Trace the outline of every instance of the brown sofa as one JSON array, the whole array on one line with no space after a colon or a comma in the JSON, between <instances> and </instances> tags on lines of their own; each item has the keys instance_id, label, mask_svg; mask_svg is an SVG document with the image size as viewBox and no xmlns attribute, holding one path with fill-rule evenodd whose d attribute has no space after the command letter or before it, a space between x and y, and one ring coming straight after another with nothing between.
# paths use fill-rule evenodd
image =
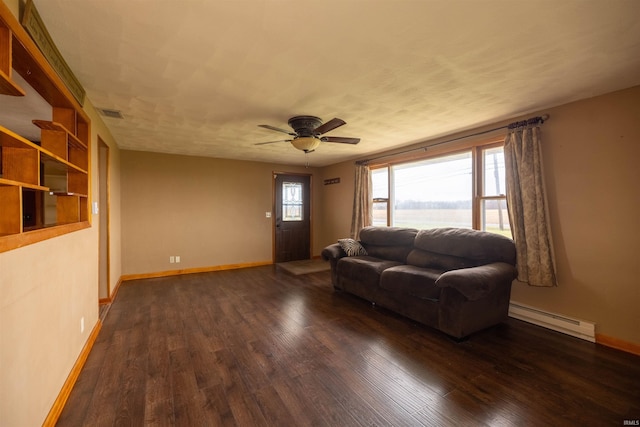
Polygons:
<instances>
[{"instance_id":1,"label":"brown sofa","mask_svg":"<svg viewBox=\"0 0 640 427\"><path fill-rule=\"evenodd\" d=\"M373 226L361 229L359 242L349 242L366 251L366 255L348 256L344 249L345 241L331 245L322 250L322 257L330 262L332 283L335 289L353 294L428 326L436 328L457 339L465 338L472 333L502 322L507 319L512 280L517 276L515 265L516 254L514 242L509 238L492 233L460 228L440 228L428 230Z\"/></svg>"}]
</instances>

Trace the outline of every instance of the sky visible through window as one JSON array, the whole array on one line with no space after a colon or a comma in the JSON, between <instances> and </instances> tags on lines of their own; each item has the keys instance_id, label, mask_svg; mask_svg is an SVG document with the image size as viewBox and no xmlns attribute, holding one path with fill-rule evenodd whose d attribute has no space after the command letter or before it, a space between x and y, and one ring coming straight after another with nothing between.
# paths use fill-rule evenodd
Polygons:
<instances>
[{"instance_id":1,"label":"sky visible through window","mask_svg":"<svg viewBox=\"0 0 640 427\"><path fill-rule=\"evenodd\" d=\"M471 152L461 154L433 159L393 167L395 184L394 189L396 206L407 201L467 201L472 199L472 169Z\"/></svg>"},{"instance_id":2,"label":"sky visible through window","mask_svg":"<svg viewBox=\"0 0 640 427\"><path fill-rule=\"evenodd\" d=\"M470 200L472 196L472 173L471 152L456 155L393 166L394 180L394 197L396 202L411 200L422 201L453 201ZM494 149L485 150L484 195L491 196L505 194L505 168L503 151L502 146ZM388 198L388 168L373 170L372 176L373 198Z\"/></svg>"},{"instance_id":3,"label":"sky visible through window","mask_svg":"<svg viewBox=\"0 0 640 427\"><path fill-rule=\"evenodd\" d=\"M391 225L424 228L443 226L457 226L470 228L472 224L473 180L473 157L471 151L397 165L372 171L372 198L390 198L391 206ZM505 193L505 171L503 147L482 150L483 160L483 196L498 196ZM376 203L374 207L374 224L381 225L386 223L386 203ZM483 202L483 211L485 215L497 209L497 201L490 201L488 206ZM391 195L388 194L389 182L389 173L391 173Z\"/></svg>"}]
</instances>

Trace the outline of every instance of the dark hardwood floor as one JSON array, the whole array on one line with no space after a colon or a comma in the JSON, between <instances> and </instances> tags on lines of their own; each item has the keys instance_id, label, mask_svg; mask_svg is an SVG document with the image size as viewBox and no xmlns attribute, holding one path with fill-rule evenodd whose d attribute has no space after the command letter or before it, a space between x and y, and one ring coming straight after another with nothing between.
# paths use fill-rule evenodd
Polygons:
<instances>
[{"instance_id":1,"label":"dark hardwood floor","mask_svg":"<svg viewBox=\"0 0 640 427\"><path fill-rule=\"evenodd\" d=\"M92 351L59 420L58 426L165 425L194 426L236 425L241 426L484 426L587 426L623 425L625 420L640 420L640 357L583 341L515 320L472 336L459 344L444 335L345 294L333 292L327 271L296 277L273 265L246 269L124 282L111 306Z\"/></svg>"}]
</instances>

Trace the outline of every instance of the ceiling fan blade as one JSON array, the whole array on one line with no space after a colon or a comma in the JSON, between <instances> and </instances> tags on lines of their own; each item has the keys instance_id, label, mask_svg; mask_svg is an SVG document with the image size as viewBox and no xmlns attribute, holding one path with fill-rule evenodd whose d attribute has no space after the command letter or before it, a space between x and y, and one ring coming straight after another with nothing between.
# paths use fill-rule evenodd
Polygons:
<instances>
[{"instance_id":1,"label":"ceiling fan blade","mask_svg":"<svg viewBox=\"0 0 640 427\"><path fill-rule=\"evenodd\" d=\"M275 143L282 142L289 142L293 141L290 139L286 139L288 140L280 140L264 142L256 143L253 145L263 145Z\"/></svg>"},{"instance_id":2,"label":"ceiling fan blade","mask_svg":"<svg viewBox=\"0 0 640 427\"><path fill-rule=\"evenodd\" d=\"M262 124L263 125L257 125L260 127L276 131L288 134L289 135L294 136L297 134L290 131L275 127L270 125L266 125Z\"/></svg>"},{"instance_id":3,"label":"ceiling fan blade","mask_svg":"<svg viewBox=\"0 0 640 427\"><path fill-rule=\"evenodd\" d=\"M357 144L360 142L360 138L337 137L336 137L323 137L322 136L321 141L326 142L343 143L350 144Z\"/></svg>"},{"instance_id":4,"label":"ceiling fan blade","mask_svg":"<svg viewBox=\"0 0 640 427\"><path fill-rule=\"evenodd\" d=\"M346 122L338 118L334 118L329 121L321 125L314 129L314 133L317 135L320 135L328 132L332 130L345 124L346 124Z\"/></svg>"}]
</instances>

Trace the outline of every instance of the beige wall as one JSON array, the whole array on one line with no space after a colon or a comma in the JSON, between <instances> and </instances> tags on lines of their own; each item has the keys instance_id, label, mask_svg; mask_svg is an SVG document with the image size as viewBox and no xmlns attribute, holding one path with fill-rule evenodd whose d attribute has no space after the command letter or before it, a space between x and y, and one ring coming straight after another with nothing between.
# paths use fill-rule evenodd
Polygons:
<instances>
[{"instance_id":1,"label":"beige wall","mask_svg":"<svg viewBox=\"0 0 640 427\"><path fill-rule=\"evenodd\" d=\"M317 241L316 249L316 253L320 253L325 246L334 243L340 238L349 237L351 222L351 216L353 205L353 195L355 178L354 171L354 162L343 162L338 164L325 167L320 170L319 175L319 181L322 182L326 179L340 178L340 184L323 185L320 190L320 194L322 198L323 206L320 222L321 228Z\"/></svg>"},{"instance_id":2,"label":"beige wall","mask_svg":"<svg viewBox=\"0 0 640 427\"><path fill-rule=\"evenodd\" d=\"M543 125L543 150L551 218L554 235L559 287L550 289L539 289L516 283L513 289L512 300L597 323L596 332L640 345L640 190L638 186L640 182L640 86L630 89L550 109L551 119Z\"/></svg>"},{"instance_id":3,"label":"beige wall","mask_svg":"<svg viewBox=\"0 0 640 427\"><path fill-rule=\"evenodd\" d=\"M96 236L95 229L90 228L0 254L0 367L0 418L2 426L36 426L43 422L97 320L98 313ZM85 320L85 331L80 331L80 318Z\"/></svg>"},{"instance_id":4,"label":"beige wall","mask_svg":"<svg viewBox=\"0 0 640 427\"><path fill-rule=\"evenodd\" d=\"M101 117L87 99L84 108L92 122L91 131L92 149L91 182L92 192L91 201L99 201L98 164L98 136L109 147L108 174L109 184L108 182L109 192L108 198L109 206L109 288L112 296L122 274L121 245L122 226L121 217L121 196L120 149ZM92 226L99 234L100 216L107 213L101 211L96 215L92 215ZM103 254L96 254L97 258Z\"/></svg>"},{"instance_id":5,"label":"beige wall","mask_svg":"<svg viewBox=\"0 0 640 427\"><path fill-rule=\"evenodd\" d=\"M272 211L273 171L314 174L314 168L294 167L262 163L131 151L122 151L122 216L123 220L122 239L122 271L124 275L153 273L166 271L224 266L233 264L270 263L272 259L272 218L266 218L265 213ZM313 176L313 218L314 230L318 228L316 217L320 204L316 199L317 181ZM170 264L169 256L181 256L181 264Z\"/></svg>"},{"instance_id":6,"label":"beige wall","mask_svg":"<svg viewBox=\"0 0 640 427\"><path fill-rule=\"evenodd\" d=\"M555 241L559 286L555 288L537 288L514 282L512 300L545 310L597 323L596 333L623 340L630 343L640 344L640 192L640 168L637 163L640 158L640 86L630 89L533 113L514 120L530 117L537 114L549 113L551 117L543 126L543 151L552 225ZM348 235L351 207L338 211L335 206L343 206L349 201L353 191L353 180L343 179L344 185L324 189L324 200L326 207L322 233L329 241ZM333 175L351 176L353 172L353 161L323 169L320 173L329 177ZM506 123L492 124L466 133L496 128Z\"/></svg>"},{"instance_id":7,"label":"beige wall","mask_svg":"<svg viewBox=\"0 0 640 427\"><path fill-rule=\"evenodd\" d=\"M19 14L19 4L20 0L0 0L5 3L14 16L18 16Z\"/></svg>"}]
</instances>

